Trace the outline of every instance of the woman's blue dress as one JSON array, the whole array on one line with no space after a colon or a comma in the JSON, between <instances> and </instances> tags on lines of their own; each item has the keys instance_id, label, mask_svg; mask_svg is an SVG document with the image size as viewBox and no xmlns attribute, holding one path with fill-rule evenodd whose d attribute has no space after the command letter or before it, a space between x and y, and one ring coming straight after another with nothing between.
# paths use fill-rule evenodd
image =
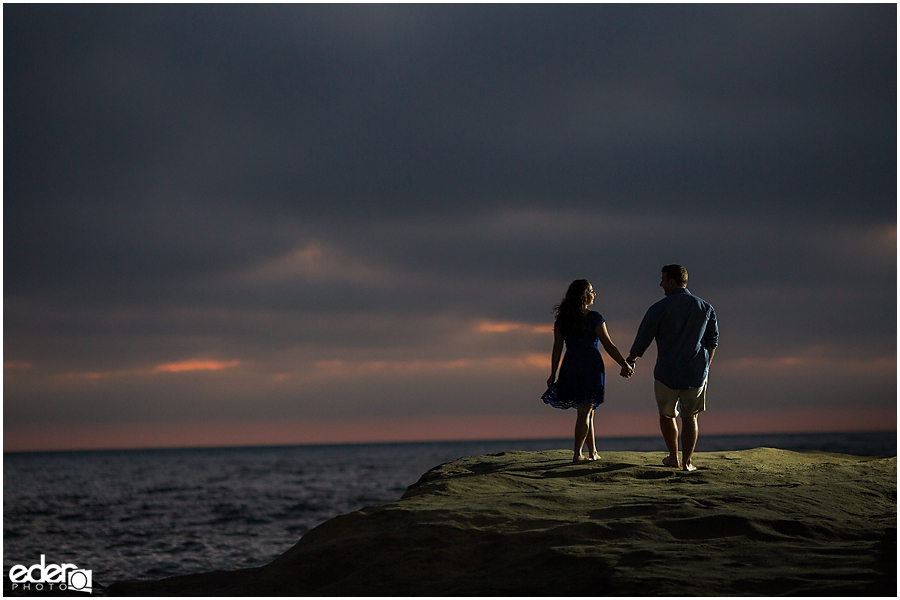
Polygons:
<instances>
[{"instance_id":1,"label":"woman's blue dress","mask_svg":"<svg viewBox=\"0 0 900 600\"><path fill-rule=\"evenodd\" d=\"M556 408L567 409L591 402L596 409L604 400L605 369L599 346L599 339L596 334L596 328L605 321L598 311L589 311L585 316L581 327L573 331L562 331L566 349L559 371L557 380L542 397L544 402ZM558 318L553 328L558 328L560 324Z\"/></svg>"}]
</instances>

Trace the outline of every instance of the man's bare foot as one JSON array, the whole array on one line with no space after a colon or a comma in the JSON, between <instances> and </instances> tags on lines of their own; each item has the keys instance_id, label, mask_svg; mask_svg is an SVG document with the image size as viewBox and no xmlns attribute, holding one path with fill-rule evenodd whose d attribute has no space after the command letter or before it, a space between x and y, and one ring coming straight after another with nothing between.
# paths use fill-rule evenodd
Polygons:
<instances>
[{"instance_id":1,"label":"man's bare foot","mask_svg":"<svg viewBox=\"0 0 900 600\"><path fill-rule=\"evenodd\" d=\"M574 463L588 462L590 459L586 457L579 453L579 454L574 455L573 462Z\"/></svg>"},{"instance_id":2,"label":"man's bare foot","mask_svg":"<svg viewBox=\"0 0 900 600\"><path fill-rule=\"evenodd\" d=\"M592 461L596 461L601 459L601 457L598 452L594 452L588 460Z\"/></svg>"},{"instance_id":3,"label":"man's bare foot","mask_svg":"<svg viewBox=\"0 0 900 600\"><path fill-rule=\"evenodd\" d=\"M678 459L670 456L666 456L662 461L663 465L675 468L679 468Z\"/></svg>"},{"instance_id":4,"label":"man's bare foot","mask_svg":"<svg viewBox=\"0 0 900 600\"><path fill-rule=\"evenodd\" d=\"M688 462L684 464L683 469L685 471L691 472L696 470L696 466L695 468L691 463L692 462Z\"/></svg>"}]
</instances>

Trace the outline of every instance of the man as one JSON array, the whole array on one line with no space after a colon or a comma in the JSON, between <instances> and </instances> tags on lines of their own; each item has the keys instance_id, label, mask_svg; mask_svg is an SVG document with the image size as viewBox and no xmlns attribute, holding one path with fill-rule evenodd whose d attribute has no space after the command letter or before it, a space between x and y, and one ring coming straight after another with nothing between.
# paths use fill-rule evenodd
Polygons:
<instances>
[{"instance_id":1,"label":"man","mask_svg":"<svg viewBox=\"0 0 900 600\"><path fill-rule=\"evenodd\" d=\"M627 361L633 364L637 358L642 356L652 341L656 339L658 356L654 372L656 398L660 416L660 428L670 455L663 459L663 465L678 468L678 427L675 419L680 415L682 419L682 468L686 471L696 471L690 460L698 437L697 416L705 407L708 373L718 342L718 330L715 312L712 306L687 290L687 270L681 265L663 266L660 286L664 289L666 297L649 308L641 323Z\"/></svg>"}]
</instances>

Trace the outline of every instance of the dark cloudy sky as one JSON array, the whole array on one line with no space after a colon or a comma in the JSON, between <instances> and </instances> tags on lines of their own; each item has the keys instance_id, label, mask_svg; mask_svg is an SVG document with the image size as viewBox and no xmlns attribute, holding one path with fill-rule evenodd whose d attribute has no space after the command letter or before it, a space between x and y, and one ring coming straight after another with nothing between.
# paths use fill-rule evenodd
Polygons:
<instances>
[{"instance_id":1,"label":"dark cloudy sky","mask_svg":"<svg viewBox=\"0 0 900 600\"><path fill-rule=\"evenodd\" d=\"M709 433L896 428L897 5L56 5L3 5L4 114L4 449L569 436L575 416L540 403L549 369L551 310L573 278L590 278L613 339L626 353L645 309L661 297L659 267L676 261L689 268L689 289L716 307L721 335L702 427ZM655 434L651 350L630 381L611 376L597 420L598 435Z\"/></svg>"}]
</instances>

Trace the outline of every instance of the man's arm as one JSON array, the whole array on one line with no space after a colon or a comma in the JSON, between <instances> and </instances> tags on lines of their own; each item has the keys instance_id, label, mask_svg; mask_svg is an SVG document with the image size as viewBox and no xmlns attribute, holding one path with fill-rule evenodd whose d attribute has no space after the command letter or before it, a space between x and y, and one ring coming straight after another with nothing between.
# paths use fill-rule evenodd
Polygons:
<instances>
[{"instance_id":1,"label":"man's arm","mask_svg":"<svg viewBox=\"0 0 900 600\"><path fill-rule=\"evenodd\" d=\"M718 341L719 333L715 311L710 305L709 310L706 328L702 340L703 347L712 351L718 346Z\"/></svg>"},{"instance_id":2,"label":"man's arm","mask_svg":"<svg viewBox=\"0 0 900 600\"><path fill-rule=\"evenodd\" d=\"M639 328L627 359L627 362L634 363L636 358L641 357L653 341L658 327L660 315L655 305L650 307L644 317Z\"/></svg>"},{"instance_id":3,"label":"man's arm","mask_svg":"<svg viewBox=\"0 0 900 600\"><path fill-rule=\"evenodd\" d=\"M718 343L718 338L719 334L716 317L714 309L710 306L707 327L702 340L703 346L709 351L709 358L708 365L711 365L713 360Z\"/></svg>"}]
</instances>

